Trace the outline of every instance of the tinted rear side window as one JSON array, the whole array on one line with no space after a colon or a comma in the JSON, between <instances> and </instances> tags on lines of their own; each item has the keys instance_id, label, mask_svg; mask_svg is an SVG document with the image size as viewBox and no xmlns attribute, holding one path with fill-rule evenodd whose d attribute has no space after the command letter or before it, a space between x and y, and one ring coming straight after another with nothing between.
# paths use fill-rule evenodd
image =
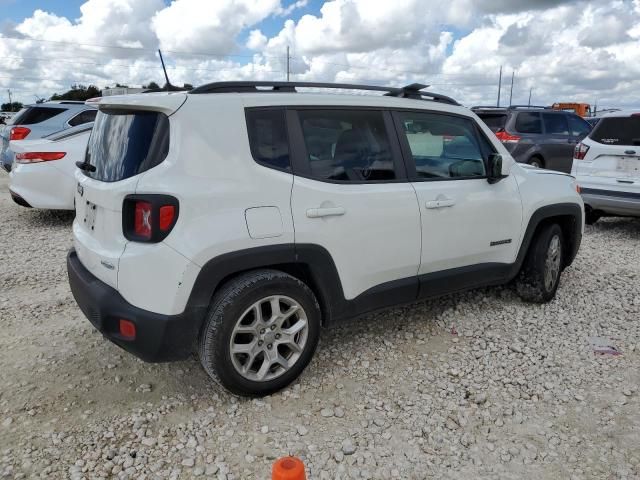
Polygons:
<instances>
[{"instance_id":1,"label":"tinted rear side window","mask_svg":"<svg viewBox=\"0 0 640 480\"><path fill-rule=\"evenodd\" d=\"M541 123L540 114L536 112L522 112L517 115L515 128L518 132L523 133L538 134L542 133L542 127Z\"/></svg>"},{"instance_id":2,"label":"tinted rear side window","mask_svg":"<svg viewBox=\"0 0 640 480\"><path fill-rule=\"evenodd\" d=\"M285 170L290 170L289 147L285 118L285 113L283 109L258 109L256 110L248 110L246 115L249 138L251 150L254 160L269 167Z\"/></svg>"},{"instance_id":3,"label":"tinted rear side window","mask_svg":"<svg viewBox=\"0 0 640 480\"><path fill-rule=\"evenodd\" d=\"M494 132L496 132L504 128L506 122L507 116L506 114L477 114L489 128Z\"/></svg>"},{"instance_id":4,"label":"tinted rear side window","mask_svg":"<svg viewBox=\"0 0 640 480\"><path fill-rule=\"evenodd\" d=\"M50 119L68 110L64 108L42 107L27 107L12 123L16 125L34 125Z\"/></svg>"},{"instance_id":5,"label":"tinted rear side window","mask_svg":"<svg viewBox=\"0 0 640 480\"><path fill-rule=\"evenodd\" d=\"M545 126L545 130L547 134L552 134L569 135L569 130L567 118L565 114L543 113L543 118Z\"/></svg>"},{"instance_id":6,"label":"tinted rear side window","mask_svg":"<svg viewBox=\"0 0 640 480\"><path fill-rule=\"evenodd\" d=\"M571 134L575 136L584 136L588 134L591 130L591 125L586 121L579 117L575 115L570 115L568 118L569 122L569 126L571 131Z\"/></svg>"},{"instance_id":7,"label":"tinted rear side window","mask_svg":"<svg viewBox=\"0 0 640 480\"><path fill-rule=\"evenodd\" d=\"M80 113L68 121L70 126L75 126L87 123L93 122L97 114L97 110L93 109L89 110L86 110Z\"/></svg>"},{"instance_id":8,"label":"tinted rear side window","mask_svg":"<svg viewBox=\"0 0 640 480\"><path fill-rule=\"evenodd\" d=\"M169 121L166 115L158 112L138 111L99 111L87 147L86 163L92 164L96 168L94 172L84 171L90 177L100 181L111 182L122 180L137 175L158 165L166 158L169 148Z\"/></svg>"},{"instance_id":9,"label":"tinted rear side window","mask_svg":"<svg viewBox=\"0 0 640 480\"><path fill-rule=\"evenodd\" d=\"M600 120L592 132L590 138L597 142L610 145L617 145L640 146L640 116L633 116L631 117L620 117L604 118Z\"/></svg>"}]
</instances>

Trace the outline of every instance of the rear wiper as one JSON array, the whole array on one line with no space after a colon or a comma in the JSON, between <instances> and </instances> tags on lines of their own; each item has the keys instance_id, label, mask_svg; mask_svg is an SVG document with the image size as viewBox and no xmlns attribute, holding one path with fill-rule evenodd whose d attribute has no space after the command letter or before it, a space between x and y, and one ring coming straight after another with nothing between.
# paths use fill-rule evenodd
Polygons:
<instances>
[{"instance_id":1,"label":"rear wiper","mask_svg":"<svg viewBox=\"0 0 640 480\"><path fill-rule=\"evenodd\" d=\"M90 172L94 172L96 171L96 167L85 161L79 162L81 161L79 161L75 163L78 168L84 171Z\"/></svg>"}]
</instances>

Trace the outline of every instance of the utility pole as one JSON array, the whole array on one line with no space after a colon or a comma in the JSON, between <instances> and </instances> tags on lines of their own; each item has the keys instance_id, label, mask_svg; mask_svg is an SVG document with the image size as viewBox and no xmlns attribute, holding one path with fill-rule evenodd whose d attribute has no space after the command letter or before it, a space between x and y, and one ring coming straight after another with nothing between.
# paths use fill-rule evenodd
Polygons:
<instances>
[{"instance_id":1,"label":"utility pole","mask_svg":"<svg viewBox=\"0 0 640 480\"><path fill-rule=\"evenodd\" d=\"M289 45L287 45L286 54L286 74L287 82L290 81L290 49Z\"/></svg>"},{"instance_id":2,"label":"utility pole","mask_svg":"<svg viewBox=\"0 0 640 480\"><path fill-rule=\"evenodd\" d=\"M528 102L528 106L531 106L531 100L533 87L531 88L530 89L529 98Z\"/></svg>"},{"instance_id":3,"label":"utility pole","mask_svg":"<svg viewBox=\"0 0 640 480\"><path fill-rule=\"evenodd\" d=\"M497 107L500 107L501 90L502 78L502 66L500 67L499 78L499 86L498 90Z\"/></svg>"},{"instance_id":4,"label":"utility pole","mask_svg":"<svg viewBox=\"0 0 640 480\"><path fill-rule=\"evenodd\" d=\"M509 106L513 105L512 104L513 90L515 74L515 71L513 71L512 74L512 79L511 84L510 95Z\"/></svg>"},{"instance_id":5,"label":"utility pole","mask_svg":"<svg viewBox=\"0 0 640 480\"><path fill-rule=\"evenodd\" d=\"M9 89L7 89L9 99L10 111L13 111L13 107L12 98L11 90Z\"/></svg>"}]
</instances>

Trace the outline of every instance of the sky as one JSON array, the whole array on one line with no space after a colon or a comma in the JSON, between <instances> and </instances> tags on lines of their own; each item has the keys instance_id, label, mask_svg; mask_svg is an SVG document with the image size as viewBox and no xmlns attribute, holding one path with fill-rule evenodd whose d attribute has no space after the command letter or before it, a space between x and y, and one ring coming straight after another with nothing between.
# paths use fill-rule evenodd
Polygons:
<instances>
[{"instance_id":1,"label":"sky","mask_svg":"<svg viewBox=\"0 0 640 480\"><path fill-rule=\"evenodd\" d=\"M27 103L67 90L72 84L95 85L101 88L119 83L137 87L152 81L165 83L157 52L161 48L172 84L199 84L220 80L286 80L286 49L290 48L290 76L292 80L359 83L400 86L416 82L431 85L430 90L452 96L467 106L497 104L499 70L503 68L502 104L509 103L512 75L514 75L513 104L526 104L531 91L532 103L546 105L560 101L579 101L606 107L640 107L640 0L162 0L0 0L0 100L5 103L10 89L13 99Z\"/></svg>"}]
</instances>

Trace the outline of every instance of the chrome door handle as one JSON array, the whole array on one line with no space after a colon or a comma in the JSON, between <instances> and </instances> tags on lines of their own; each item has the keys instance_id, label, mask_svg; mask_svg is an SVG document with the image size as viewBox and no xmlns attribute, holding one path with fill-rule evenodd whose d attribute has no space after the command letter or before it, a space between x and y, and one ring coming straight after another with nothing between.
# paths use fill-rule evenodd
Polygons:
<instances>
[{"instance_id":1,"label":"chrome door handle","mask_svg":"<svg viewBox=\"0 0 640 480\"><path fill-rule=\"evenodd\" d=\"M445 198L444 199L440 199L429 201L426 202L426 208L429 209L436 209L440 208L451 207L455 205L455 199Z\"/></svg>"},{"instance_id":2,"label":"chrome door handle","mask_svg":"<svg viewBox=\"0 0 640 480\"><path fill-rule=\"evenodd\" d=\"M345 214L346 210L342 207L327 207L325 208L314 208L306 210L306 216L309 218L319 218L331 216L341 216Z\"/></svg>"}]
</instances>

